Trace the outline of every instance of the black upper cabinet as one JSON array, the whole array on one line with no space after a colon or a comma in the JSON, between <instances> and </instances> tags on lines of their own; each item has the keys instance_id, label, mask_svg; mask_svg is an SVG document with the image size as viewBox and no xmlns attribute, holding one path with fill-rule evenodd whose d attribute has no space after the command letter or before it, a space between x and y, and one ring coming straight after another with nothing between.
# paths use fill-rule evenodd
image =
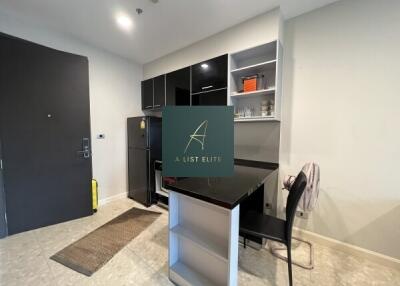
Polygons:
<instances>
[{"instance_id":1,"label":"black upper cabinet","mask_svg":"<svg viewBox=\"0 0 400 286\"><path fill-rule=\"evenodd\" d=\"M154 106L152 106L156 109L165 106L165 75L160 75L162 76L155 77L154 80Z\"/></svg>"},{"instance_id":2,"label":"black upper cabinet","mask_svg":"<svg viewBox=\"0 0 400 286\"><path fill-rule=\"evenodd\" d=\"M171 105L190 106L191 102L190 101L190 67L188 67L166 74L166 105Z\"/></svg>"},{"instance_id":3,"label":"black upper cabinet","mask_svg":"<svg viewBox=\"0 0 400 286\"><path fill-rule=\"evenodd\" d=\"M159 109L166 105L186 106L195 105L227 105L227 89L228 55L223 55L173 72L150 79L142 81L142 109L145 110Z\"/></svg>"},{"instance_id":4,"label":"black upper cabinet","mask_svg":"<svg viewBox=\"0 0 400 286\"><path fill-rule=\"evenodd\" d=\"M141 86L142 106L142 110L149 109L153 109L154 102L153 93L154 89L153 88L153 79L147 79L149 80L147 80L141 82Z\"/></svg>"},{"instance_id":5,"label":"black upper cabinet","mask_svg":"<svg viewBox=\"0 0 400 286\"><path fill-rule=\"evenodd\" d=\"M204 61L192 66L192 94L216 89L225 88L227 87L227 65L228 55L224 55L208 60Z\"/></svg>"}]
</instances>

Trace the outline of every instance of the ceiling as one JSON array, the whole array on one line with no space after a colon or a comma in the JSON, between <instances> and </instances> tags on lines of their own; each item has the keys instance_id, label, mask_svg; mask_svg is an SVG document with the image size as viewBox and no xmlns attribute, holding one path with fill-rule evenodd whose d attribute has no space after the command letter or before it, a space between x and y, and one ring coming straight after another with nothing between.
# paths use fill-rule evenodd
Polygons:
<instances>
[{"instance_id":1,"label":"ceiling","mask_svg":"<svg viewBox=\"0 0 400 286\"><path fill-rule=\"evenodd\" d=\"M140 63L146 63L225 29L276 7L280 6L285 18L290 18L336 1L336 0L181 0L161 0L156 4L149 0L25 0L0 0L0 10L8 13L29 23L42 26L55 31L60 32ZM129 32L121 30L115 23L115 16L120 12L131 16L133 20L133 29ZM136 7L144 10L140 16L136 12Z\"/></svg>"}]
</instances>

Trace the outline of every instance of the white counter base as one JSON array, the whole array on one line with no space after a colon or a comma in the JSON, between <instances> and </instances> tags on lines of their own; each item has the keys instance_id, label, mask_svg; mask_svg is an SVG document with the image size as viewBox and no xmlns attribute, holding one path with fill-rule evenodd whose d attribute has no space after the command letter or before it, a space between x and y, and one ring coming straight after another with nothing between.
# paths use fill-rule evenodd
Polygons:
<instances>
[{"instance_id":1,"label":"white counter base","mask_svg":"<svg viewBox=\"0 0 400 286\"><path fill-rule=\"evenodd\" d=\"M231 210L174 192L170 190L169 199L169 279L178 285L237 285L238 265L239 208L239 205Z\"/></svg>"}]
</instances>

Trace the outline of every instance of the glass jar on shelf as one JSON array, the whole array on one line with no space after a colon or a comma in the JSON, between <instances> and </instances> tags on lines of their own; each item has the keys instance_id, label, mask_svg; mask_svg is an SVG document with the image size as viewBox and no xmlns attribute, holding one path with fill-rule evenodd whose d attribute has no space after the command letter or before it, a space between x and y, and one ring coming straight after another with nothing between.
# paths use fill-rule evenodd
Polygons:
<instances>
[{"instance_id":1,"label":"glass jar on shelf","mask_svg":"<svg viewBox=\"0 0 400 286\"><path fill-rule=\"evenodd\" d=\"M261 116L263 117L267 117L268 101L266 100L262 100L261 103Z\"/></svg>"},{"instance_id":2,"label":"glass jar on shelf","mask_svg":"<svg viewBox=\"0 0 400 286\"><path fill-rule=\"evenodd\" d=\"M261 103L261 116L264 117L273 117L274 115L274 100L262 100Z\"/></svg>"}]
</instances>

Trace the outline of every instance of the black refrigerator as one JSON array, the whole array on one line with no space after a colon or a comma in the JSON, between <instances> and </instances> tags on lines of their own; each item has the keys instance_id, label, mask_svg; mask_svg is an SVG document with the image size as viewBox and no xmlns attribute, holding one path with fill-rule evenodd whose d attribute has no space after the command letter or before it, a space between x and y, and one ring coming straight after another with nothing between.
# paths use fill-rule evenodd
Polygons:
<instances>
[{"instance_id":1,"label":"black refrigerator","mask_svg":"<svg viewBox=\"0 0 400 286\"><path fill-rule=\"evenodd\" d=\"M161 147L162 141L162 119L157 117L143 116L139 117L128 118L127 122L128 134L128 197L146 206L150 206L155 200L155 180L154 161L162 159Z\"/></svg>"}]
</instances>

